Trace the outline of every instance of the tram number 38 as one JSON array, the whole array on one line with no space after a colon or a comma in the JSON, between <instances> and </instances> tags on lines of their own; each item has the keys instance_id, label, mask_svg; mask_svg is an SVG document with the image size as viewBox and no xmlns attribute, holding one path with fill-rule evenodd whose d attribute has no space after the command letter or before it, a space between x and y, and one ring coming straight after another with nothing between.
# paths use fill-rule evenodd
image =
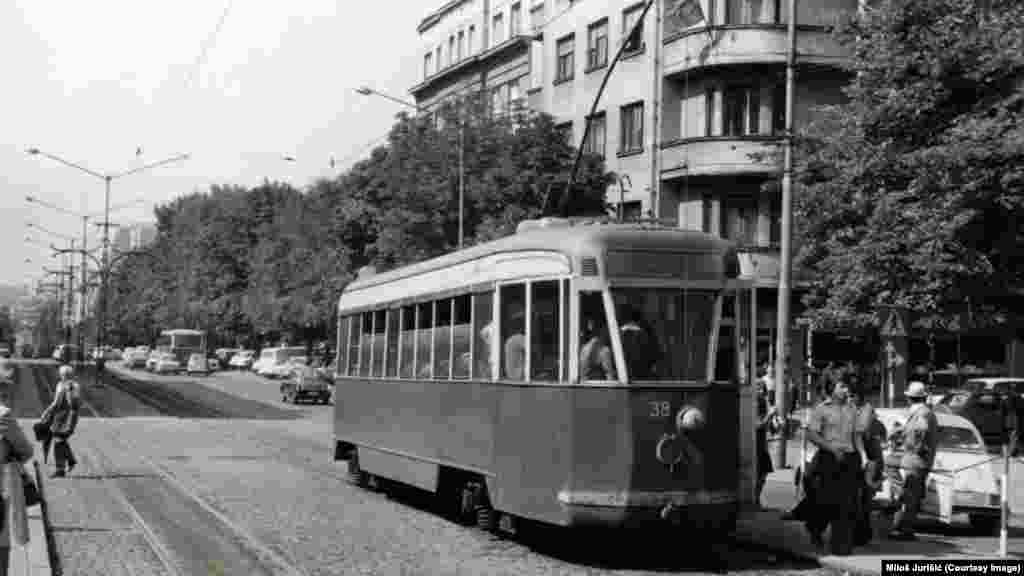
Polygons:
<instances>
[{"instance_id":1,"label":"tram number 38","mask_svg":"<svg viewBox=\"0 0 1024 576\"><path fill-rule=\"evenodd\" d=\"M671 413L671 404L667 401L653 401L649 402L650 408L649 417L657 419L670 417Z\"/></svg>"}]
</instances>

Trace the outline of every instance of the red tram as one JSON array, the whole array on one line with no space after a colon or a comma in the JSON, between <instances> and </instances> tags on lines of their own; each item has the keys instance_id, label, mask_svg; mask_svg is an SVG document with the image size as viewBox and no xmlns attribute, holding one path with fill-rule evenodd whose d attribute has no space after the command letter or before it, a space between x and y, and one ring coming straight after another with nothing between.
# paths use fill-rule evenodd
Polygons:
<instances>
[{"instance_id":1,"label":"red tram","mask_svg":"<svg viewBox=\"0 0 1024 576\"><path fill-rule=\"evenodd\" d=\"M729 356L729 338L720 338L723 310L740 270L737 255L728 242L706 234L655 225L548 219L522 223L515 235L399 269L359 277L340 296L333 433L336 460L347 460L352 479L362 484L382 479L413 485L447 499L465 518L488 530L519 517L562 526L625 526L670 521L703 530L731 531L742 499L740 389L733 371L716 380L716 363Z\"/></svg>"}]
</instances>

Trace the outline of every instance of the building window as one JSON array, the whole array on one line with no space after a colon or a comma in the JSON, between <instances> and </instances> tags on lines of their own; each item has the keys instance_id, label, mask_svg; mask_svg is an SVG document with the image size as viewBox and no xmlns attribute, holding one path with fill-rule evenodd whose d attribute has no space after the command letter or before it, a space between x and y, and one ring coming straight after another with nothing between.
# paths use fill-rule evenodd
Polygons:
<instances>
[{"instance_id":1,"label":"building window","mask_svg":"<svg viewBox=\"0 0 1024 576\"><path fill-rule=\"evenodd\" d=\"M435 62L436 60L436 70L438 72L444 68L444 65L442 59L442 46L439 45L436 49Z\"/></svg>"},{"instance_id":2,"label":"building window","mask_svg":"<svg viewBox=\"0 0 1024 576\"><path fill-rule=\"evenodd\" d=\"M625 44L624 53L628 54L642 51L644 47L643 39L644 25L642 21L637 29L636 33L632 35L630 33L643 11L643 5L641 4L628 9L623 12L623 18L622 37Z\"/></svg>"},{"instance_id":3,"label":"building window","mask_svg":"<svg viewBox=\"0 0 1024 576\"><path fill-rule=\"evenodd\" d=\"M756 246L758 213L756 200L751 197L727 197L727 209L723 211L726 221L722 228L726 233L727 238L742 246Z\"/></svg>"},{"instance_id":4,"label":"building window","mask_svg":"<svg viewBox=\"0 0 1024 576\"><path fill-rule=\"evenodd\" d=\"M705 136L710 137L715 135L714 128L714 118L716 113L715 104L715 89L710 88L705 91Z\"/></svg>"},{"instance_id":5,"label":"building window","mask_svg":"<svg viewBox=\"0 0 1024 576\"><path fill-rule=\"evenodd\" d=\"M455 39L454 35L449 37L448 54L448 64L451 65L455 64L457 62L456 55L455 43Z\"/></svg>"},{"instance_id":6,"label":"building window","mask_svg":"<svg viewBox=\"0 0 1024 576\"><path fill-rule=\"evenodd\" d=\"M570 146L574 146L573 129L573 124L570 120L569 122L562 123L555 126L556 131L561 134L564 141Z\"/></svg>"},{"instance_id":7,"label":"building window","mask_svg":"<svg viewBox=\"0 0 1024 576\"><path fill-rule=\"evenodd\" d=\"M457 53L457 57L460 62L464 58L464 54L465 34L463 30L458 33Z\"/></svg>"},{"instance_id":8,"label":"building window","mask_svg":"<svg viewBox=\"0 0 1024 576\"><path fill-rule=\"evenodd\" d=\"M588 134L584 146L585 153L604 157L605 153L606 139L606 117L604 112L600 112L591 117Z\"/></svg>"},{"instance_id":9,"label":"building window","mask_svg":"<svg viewBox=\"0 0 1024 576\"><path fill-rule=\"evenodd\" d=\"M726 88L723 93L723 134L727 136L740 136L758 133L760 104L759 91L757 87L743 86L732 86Z\"/></svg>"},{"instance_id":10,"label":"building window","mask_svg":"<svg viewBox=\"0 0 1024 576\"><path fill-rule=\"evenodd\" d=\"M498 86L491 89L491 100L492 112L495 114L499 114L503 112L505 108L505 104L503 98L503 86Z\"/></svg>"},{"instance_id":11,"label":"building window","mask_svg":"<svg viewBox=\"0 0 1024 576\"><path fill-rule=\"evenodd\" d=\"M521 4L518 2L511 6L510 11L510 37L515 37L519 35L521 31L521 25L522 15Z\"/></svg>"},{"instance_id":12,"label":"building window","mask_svg":"<svg viewBox=\"0 0 1024 576\"><path fill-rule=\"evenodd\" d=\"M780 83L772 87L772 134L784 134L786 121L786 88L784 84Z\"/></svg>"},{"instance_id":13,"label":"building window","mask_svg":"<svg viewBox=\"0 0 1024 576\"><path fill-rule=\"evenodd\" d=\"M621 107L620 120L620 152L625 153L642 150L643 146L644 102L638 102Z\"/></svg>"},{"instance_id":14,"label":"building window","mask_svg":"<svg viewBox=\"0 0 1024 576\"><path fill-rule=\"evenodd\" d=\"M608 51L608 20L604 19L599 22L591 25L588 29L588 40L587 67L588 71L603 67L607 65Z\"/></svg>"},{"instance_id":15,"label":"building window","mask_svg":"<svg viewBox=\"0 0 1024 576\"><path fill-rule=\"evenodd\" d=\"M492 29L492 47L498 45L504 41L503 35L504 29L503 14L499 13L494 15Z\"/></svg>"},{"instance_id":16,"label":"building window","mask_svg":"<svg viewBox=\"0 0 1024 576\"><path fill-rule=\"evenodd\" d=\"M468 30L467 47L467 55L472 55L474 52L475 30L475 26L471 25Z\"/></svg>"},{"instance_id":17,"label":"building window","mask_svg":"<svg viewBox=\"0 0 1024 576\"><path fill-rule=\"evenodd\" d=\"M555 81L559 83L573 79L574 65L574 35L569 35L557 41L557 46L556 50L557 54L556 71Z\"/></svg>"},{"instance_id":18,"label":"building window","mask_svg":"<svg viewBox=\"0 0 1024 576\"><path fill-rule=\"evenodd\" d=\"M509 108L514 111L520 107L521 103L521 95L519 83L519 79L518 78L509 82L507 86L508 88L508 93L507 97Z\"/></svg>"},{"instance_id":19,"label":"building window","mask_svg":"<svg viewBox=\"0 0 1024 576\"><path fill-rule=\"evenodd\" d=\"M423 73L425 79L431 75L432 57L431 52L424 55L424 66Z\"/></svg>"}]
</instances>

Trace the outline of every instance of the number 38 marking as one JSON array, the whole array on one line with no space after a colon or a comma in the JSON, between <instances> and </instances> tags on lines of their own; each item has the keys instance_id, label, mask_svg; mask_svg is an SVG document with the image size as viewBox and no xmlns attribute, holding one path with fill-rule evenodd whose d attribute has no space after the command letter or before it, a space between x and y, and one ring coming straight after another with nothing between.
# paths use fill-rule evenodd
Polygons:
<instances>
[{"instance_id":1,"label":"number 38 marking","mask_svg":"<svg viewBox=\"0 0 1024 576\"><path fill-rule=\"evenodd\" d=\"M650 410L649 416L652 418L666 418L670 416L671 412L671 407L670 402L666 401L658 402L654 401L649 402Z\"/></svg>"}]
</instances>

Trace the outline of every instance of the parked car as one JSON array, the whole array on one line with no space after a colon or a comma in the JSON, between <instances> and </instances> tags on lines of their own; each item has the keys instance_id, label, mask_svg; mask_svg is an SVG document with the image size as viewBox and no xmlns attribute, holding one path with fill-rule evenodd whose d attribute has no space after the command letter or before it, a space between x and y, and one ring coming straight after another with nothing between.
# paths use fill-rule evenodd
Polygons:
<instances>
[{"instance_id":1,"label":"parked car","mask_svg":"<svg viewBox=\"0 0 1024 576\"><path fill-rule=\"evenodd\" d=\"M172 353L166 352L158 352L156 362L155 360L153 371L158 374L167 373L176 373L182 371L182 366Z\"/></svg>"},{"instance_id":2,"label":"parked car","mask_svg":"<svg viewBox=\"0 0 1024 576\"><path fill-rule=\"evenodd\" d=\"M0 357L6 358L10 358L12 353L10 346L4 344L0 344Z\"/></svg>"},{"instance_id":3,"label":"parked car","mask_svg":"<svg viewBox=\"0 0 1024 576\"><path fill-rule=\"evenodd\" d=\"M332 360L331 363L325 366L320 366L316 367L317 375L330 386L333 386L335 382L335 376L336 360Z\"/></svg>"},{"instance_id":4,"label":"parked car","mask_svg":"<svg viewBox=\"0 0 1024 576\"><path fill-rule=\"evenodd\" d=\"M148 357L149 355L145 348L140 347L138 348L132 348L125 356L125 363L128 368L146 368Z\"/></svg>"},{"instance_id":5,"label":"parked car","mask_svg":"<svg viewBox=\"0 0 1024 576\"><path fill-rule=\"evenodd\" d=\"M260 357L253 365L252 369L258 374L270 378L283 378L288 376L293 365L292 360L298 358L305 358L305 347L275 347L262 350Z\"/></svg>"},{"instance_id":6,"label":"parked car","mask_svg":"<svg viewBox=\"0 0 1024 576\"><path fill-rule=\"evenodd\" d=\"M186 373L190 375L195 374L200 374L207 375L212 371L209 365L209 362L206 356L200 353L194 353L190 355L186 368Z\"/></svg>"},{"instance_id":7,"label":"parked car","mask_svg":"<svg viewBox=\"0 0 1024 576\"><path fill-rule=\"evenodd\" d=\"M1016 404L1018 421L1024 422L1024 378L999 378L981 378L968 380L962 389L952 391L941 397L935 404L936 411L947 411L970 420L980 431L987 445L994 450L1001 446L1004 423L1003 404L1009 397Z\"/></svg>"},{"instance_id":8,"label":"parked car","mask_svg":"<svg viewBox=\"0 0 1024 576\"><path fill-rule=\"evenodd\" d=\"M232 356L228 364L230 368L247 370L251 368L254 360L254 351L250 350L242 350Z\"/></svg>"},{"instance_id":9,"label":"parked car","mask_svg":"<svg viewBox=\"0 0 1024 576\"><path fill-rule=\"evenodd\" d=\"M1000 514L1000 481L979 431L968 419L950 413L938 412L939 442L933 469L927 480L927 493L921 509L921 517L937 519L946 524L952 523L954 514L967 514L970 524L978 530L990 534L998 529ZM887 461L898 462L902 452L901 446L894 438L906 422L907 412L901 409L884 408L875 410L879 419L886 428L887 436L894 439L884 451ZM898 470L889 469L885 480L875 497L876 503L888 508L895 508L901 480Z\"/></svg>"},{"instance_id":10,"label":"parked car","mask_svg":"<svg viewBox=\"0 0 1024 576\"><path fill-rule=\"evenodd\" d=\"M149 371L154 371L157 363L164 353L156 350L149 352L146 360L145 369Z\"/></svg>"},{"instance_id":11,"label":"parked car","mask_svg":"<svg viewBox=\"0 0 1024 576\"><path fill-rule=\"evenodd\" d=\"M73 345L61 344L54 351L52 356L55 361L66 363L82 360L82 356L78 347Z\"/></svg>"},{"instance_id":12,"label":"parked car","mask_svg":"<svg viewBox=\"0 0 1024 576\"><path fill-rule=\"evenodd\" d=\"M227 366L233 356L243 350L232 348L219 348L214 351L213 355L217 358L221 366Z\"/></svg>"},{"instance_id":13,"label":"parked car","mask_svg":"<svg viewBox=\"0 0 1024 576\"><path fill-rule=\"evenodd\" d=\"M283 402L297 404L299 399L313 398L323 404L328 404L331 397L331 391L328 385L319 376L314 368L303 364L293 364L289 373L280 386Z\"/></svg>"}]
</instances>

